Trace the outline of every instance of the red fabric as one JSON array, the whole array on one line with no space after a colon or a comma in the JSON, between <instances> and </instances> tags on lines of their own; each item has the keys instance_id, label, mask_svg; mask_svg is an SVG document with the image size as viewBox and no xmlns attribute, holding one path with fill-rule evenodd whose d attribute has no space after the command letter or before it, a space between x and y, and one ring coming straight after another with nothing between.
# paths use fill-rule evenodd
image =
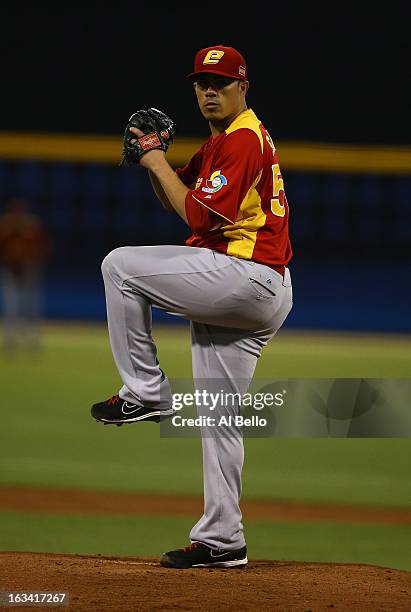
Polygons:
<instances>
[{"instance_id":1,"label":"red fabric","mask_svg":"<svg viewBox=\"0 0 411 612\"><path fill-rule=\"evenodd\" d=\"M186 197L186 212L191 229L196 233L203 233L208 231L219 222L230 223L235 223L239 206L262 167L261 145L257 136L251 129L240 129L227 135L223 133L213 140L210 138L203 150L203 154L200 177L203 182L194 190L190 190ZM212 188L209 178L220 169L220 176L224 177L228 183L213 194L203 190ZM209 207L216 213L210 212ZM247 151L247 155L244 155L243 151Z\"/></svg>"},{"instance_id":2,"label":"red fabric","mask_svg":"<svg viewBox=\"0 0 411 612\"><path fill-rule=\"evenodd\" d=\"M263 140L263 153L259 137L252 129L240 128L228 134L224 132L214 139L210 137L187 165L176 171L181 179L190 188L186 196L185 207L188 221L193 233L186 241L187 246L210 248L227 254L228 239L223 232L234 228L241 237L241 231L254 233L255 242L251 256L245 257L275 268L285 266L291 261L292 253L288 231L289 210L283 187L278 190L279 180L281 179L278 156L270 145L271 139L263 125L258 124ZM245 216L251 212L240 208L243 200L259 176L255 188L261 199L259 211L264 213L265 221L261 227ZM221 183L220 176L224 177L227 182L214 192L209 178L218 171L216 184ZM275 197L280 206L283 216L272 213L272 202ZM274 193L273 168L276 169L278 194Z\"/></svg>"},{"instance_id":3,"label":"red fabric","mask_svg":"<svg viewBox=\"0 0 411 612\"><path fill-rule=\"evenodd\" d=\"M191 159L184 167L176 169L176 172L180 179L187 187L191 188L195 184L196 180L201 168L203 157L203 152L206 145L207 145L208 140Z\"/></svg>"},{"instance_id":4,"label":"red fabric","mask_svg":"<svg viewBox=\"0 0 411 612\"><path fill-rule=\"evenodd\" d=\"M263 173L262 177L257 186L257 191L260 195L263 211L267 214L265 225L258 230L257 237L252 259L261 263L274 264L282 266L286 266L292 258L292 251L290 242L288 225L289 213L288 203L283 191L285 211L285 217L279 217L272 214L271 209L271 199L273 195L273 186L272 173ZM269 163L279 163L277 151L273 158L268 151Z\"/></svg>"},{"instance_id":5,"label":"red fabric","mask_svg":"<svg viewBox=\"0 0 411 612\"><path fill-rule=\"evenodd\" d=\"M194 66L194 71L188 75L188 78L192 78L202 73L211 73L242 80L247 80L247 74L246 63L242 54L232 47L228 47L221 45L205 48L198 51L195 57Z\"/></svg>"}]
</instances>

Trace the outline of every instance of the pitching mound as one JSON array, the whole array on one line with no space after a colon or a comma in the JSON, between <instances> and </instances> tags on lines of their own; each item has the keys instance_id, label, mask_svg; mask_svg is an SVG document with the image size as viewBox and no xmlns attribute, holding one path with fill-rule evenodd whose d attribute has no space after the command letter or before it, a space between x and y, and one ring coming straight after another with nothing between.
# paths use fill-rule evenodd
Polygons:
<instances>
[{"instance_id":1,"label":"pitching mound","mask_svg":"<svg viewBox=\"0 0 411 612\"><path fill-rule=\"evenodd\" d=\"M114 611L197 610L201 611L220 610L270 610L316 612L324 610L388 612L411 610L411 573L397 570L365 565L261 561L250 562L246 569L220 569L172 570L159 567L156 559L127 558L30 553L0 552L0 590L7 591L69 592L70 598L70 610L87 611ZM24 610L51 609L35 606Z\"/></svg>"}]
</instances>

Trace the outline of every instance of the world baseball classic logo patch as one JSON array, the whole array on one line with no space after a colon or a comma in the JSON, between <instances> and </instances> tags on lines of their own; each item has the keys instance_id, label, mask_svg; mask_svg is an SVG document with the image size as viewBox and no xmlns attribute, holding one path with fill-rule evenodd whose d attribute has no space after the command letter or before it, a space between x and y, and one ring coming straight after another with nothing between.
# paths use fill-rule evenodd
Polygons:
<instances>
[{"instance_id":1,"label":"world baseball classic logo patch","mask_svg":"<svg viewBox=\"0 0 411 612\"><path fill-rule=\"evenodd\" d=\"M202 191L208 193L217 193L220 189L228 184L227 178L222 174L219 169L211 174L210 178L206 180L206 186L202 187Z\"/></svg>"}]
</instances>

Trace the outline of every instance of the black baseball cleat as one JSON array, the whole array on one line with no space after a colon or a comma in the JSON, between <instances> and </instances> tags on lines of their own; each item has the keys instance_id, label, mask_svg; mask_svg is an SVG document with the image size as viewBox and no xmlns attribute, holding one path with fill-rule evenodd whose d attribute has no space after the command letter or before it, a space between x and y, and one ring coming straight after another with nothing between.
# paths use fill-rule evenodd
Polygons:
<instances>
[{"instance_id":1,"label":"black baseball cleat","mask_svg":"<svg viewBox=\"0 0 411 612\"><path fill-rule=\"evenodd\" d=\"M248 562L246 546L238 550L226 551L217 551L199 542L193 542L192 544L182 549L174 550L163 554L160 559L160 565L170 568L185 569L192 567L219 567L223 568L244 567Z\"/></svg>"},{"instance_id":2,"label":"black baseball cleat","mask_svg":"<svg viewBox=\"0 0 411 612\"><path fill-rule=\"evenodd\" d=\"M91 409L91 414L96 420L105 424L115 424L119 426L125 423L132 423L142 421L149 421L160 422L164 417L167 418L171 416L176 412L174 408L164 409L160 410L154 407L149 407L133 404L121 399L117 394L107 400L93 405Z\"/></svg>"}]
</instances>

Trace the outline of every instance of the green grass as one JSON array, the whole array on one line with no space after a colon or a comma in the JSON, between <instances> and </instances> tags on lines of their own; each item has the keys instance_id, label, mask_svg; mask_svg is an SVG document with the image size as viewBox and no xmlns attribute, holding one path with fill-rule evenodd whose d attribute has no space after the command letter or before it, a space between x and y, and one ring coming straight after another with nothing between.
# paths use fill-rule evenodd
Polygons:
<instances>
[{"instance_id":1,"label":"green grass","mask_svg":"<svg viewBox=\"0 0 411 612\"><path fill-rule=\"evenodd\" d=\"M112 359L105 326L69 326L49 326L45 331L45 350L37 356L0 354L1 395L3 416L0 438L0 483L183 494L203 494L200 440L160 438L158 427L150 423L120 428L100 426L91 419L89 413L90 404L114 393L121 384ZM411 506L409 467L411 463L411 439L263 438L245 440L246 457L243 475L244 497L402 506ZM3 512L1 516L0 548L8 550L50 551L89 554L156 556L167 549L183 545L196 518L154 517L70 516ZM410 549L411 528L404 526L350 525L323 523L277 523L266 521L248 521L245 516L245 530L251 558L370 563L411 570ZM353 377L409 377L411 339L382 336L376 337L293 333L283 332L267 346L257 366L255 379ZM191 379L190 340L187 326L154 329L161 364L171 379Z\"/></svg>"},{"instance_id":2,"label":"green grass","mask_svg":"<svg viewBox=\"0 0 411 612\"><path fill-rule=\"evenodd\" d=\"M280 331L278 337L273 339L264 350L263 356L258 364L255 375L262 378L272 376L290 378L348 378L352 377L375 378L409 378L411 373L411 338L388 335L341 334L327 333L289 333Z\"/></svg>"},{"instance_id":3,"label":"green grass","mask_svg":"<svg viewBox=\"0 0 411 612\"><path fill-rule=\"evenodd\" d=\"M150 556L157 557L164 551L185 545L188 541L187 535L195 519L171 517L125 516L112 517L99 515L93 516L20 513L0 513L2 529L0 536L0 549L21 551L136 556ZM296 523L261 521L247 521L245 526L250 559L265 559L374 564L411 571L411 526L356 525L325 523Z\"/></svg>"},{"instance_id":4,"label":"green grass","mask_svg":"<svg viewBox=\"0 0 411 612\"><path fill-rule=\"evenodd\" d=\"M119 428L100 426L89 417L89 407L94 401L109 396L119 388L120 381L112 359L105 326L56 326L45 329L45 351L36 357L28 355L0 356L1 394L4 412L0 438L0 483L80 487L98 489L202 494L202 477L200 443L198 439L160 439L158 427L150 423ZM246 459L244 471L244 496L269 498L411 506L411 492L409 484L409 466L411 462L411 439L268 438L264 439L246 439ZM294 377L404 376L410 369L410 341L402 338L295 334L282 333L269 344L258 364L255 378ZM158 345L160 362L171 378L190 378L191 365L188 326L176 328L155 328L154 335Z\"/></svg>"}]
</instances>

